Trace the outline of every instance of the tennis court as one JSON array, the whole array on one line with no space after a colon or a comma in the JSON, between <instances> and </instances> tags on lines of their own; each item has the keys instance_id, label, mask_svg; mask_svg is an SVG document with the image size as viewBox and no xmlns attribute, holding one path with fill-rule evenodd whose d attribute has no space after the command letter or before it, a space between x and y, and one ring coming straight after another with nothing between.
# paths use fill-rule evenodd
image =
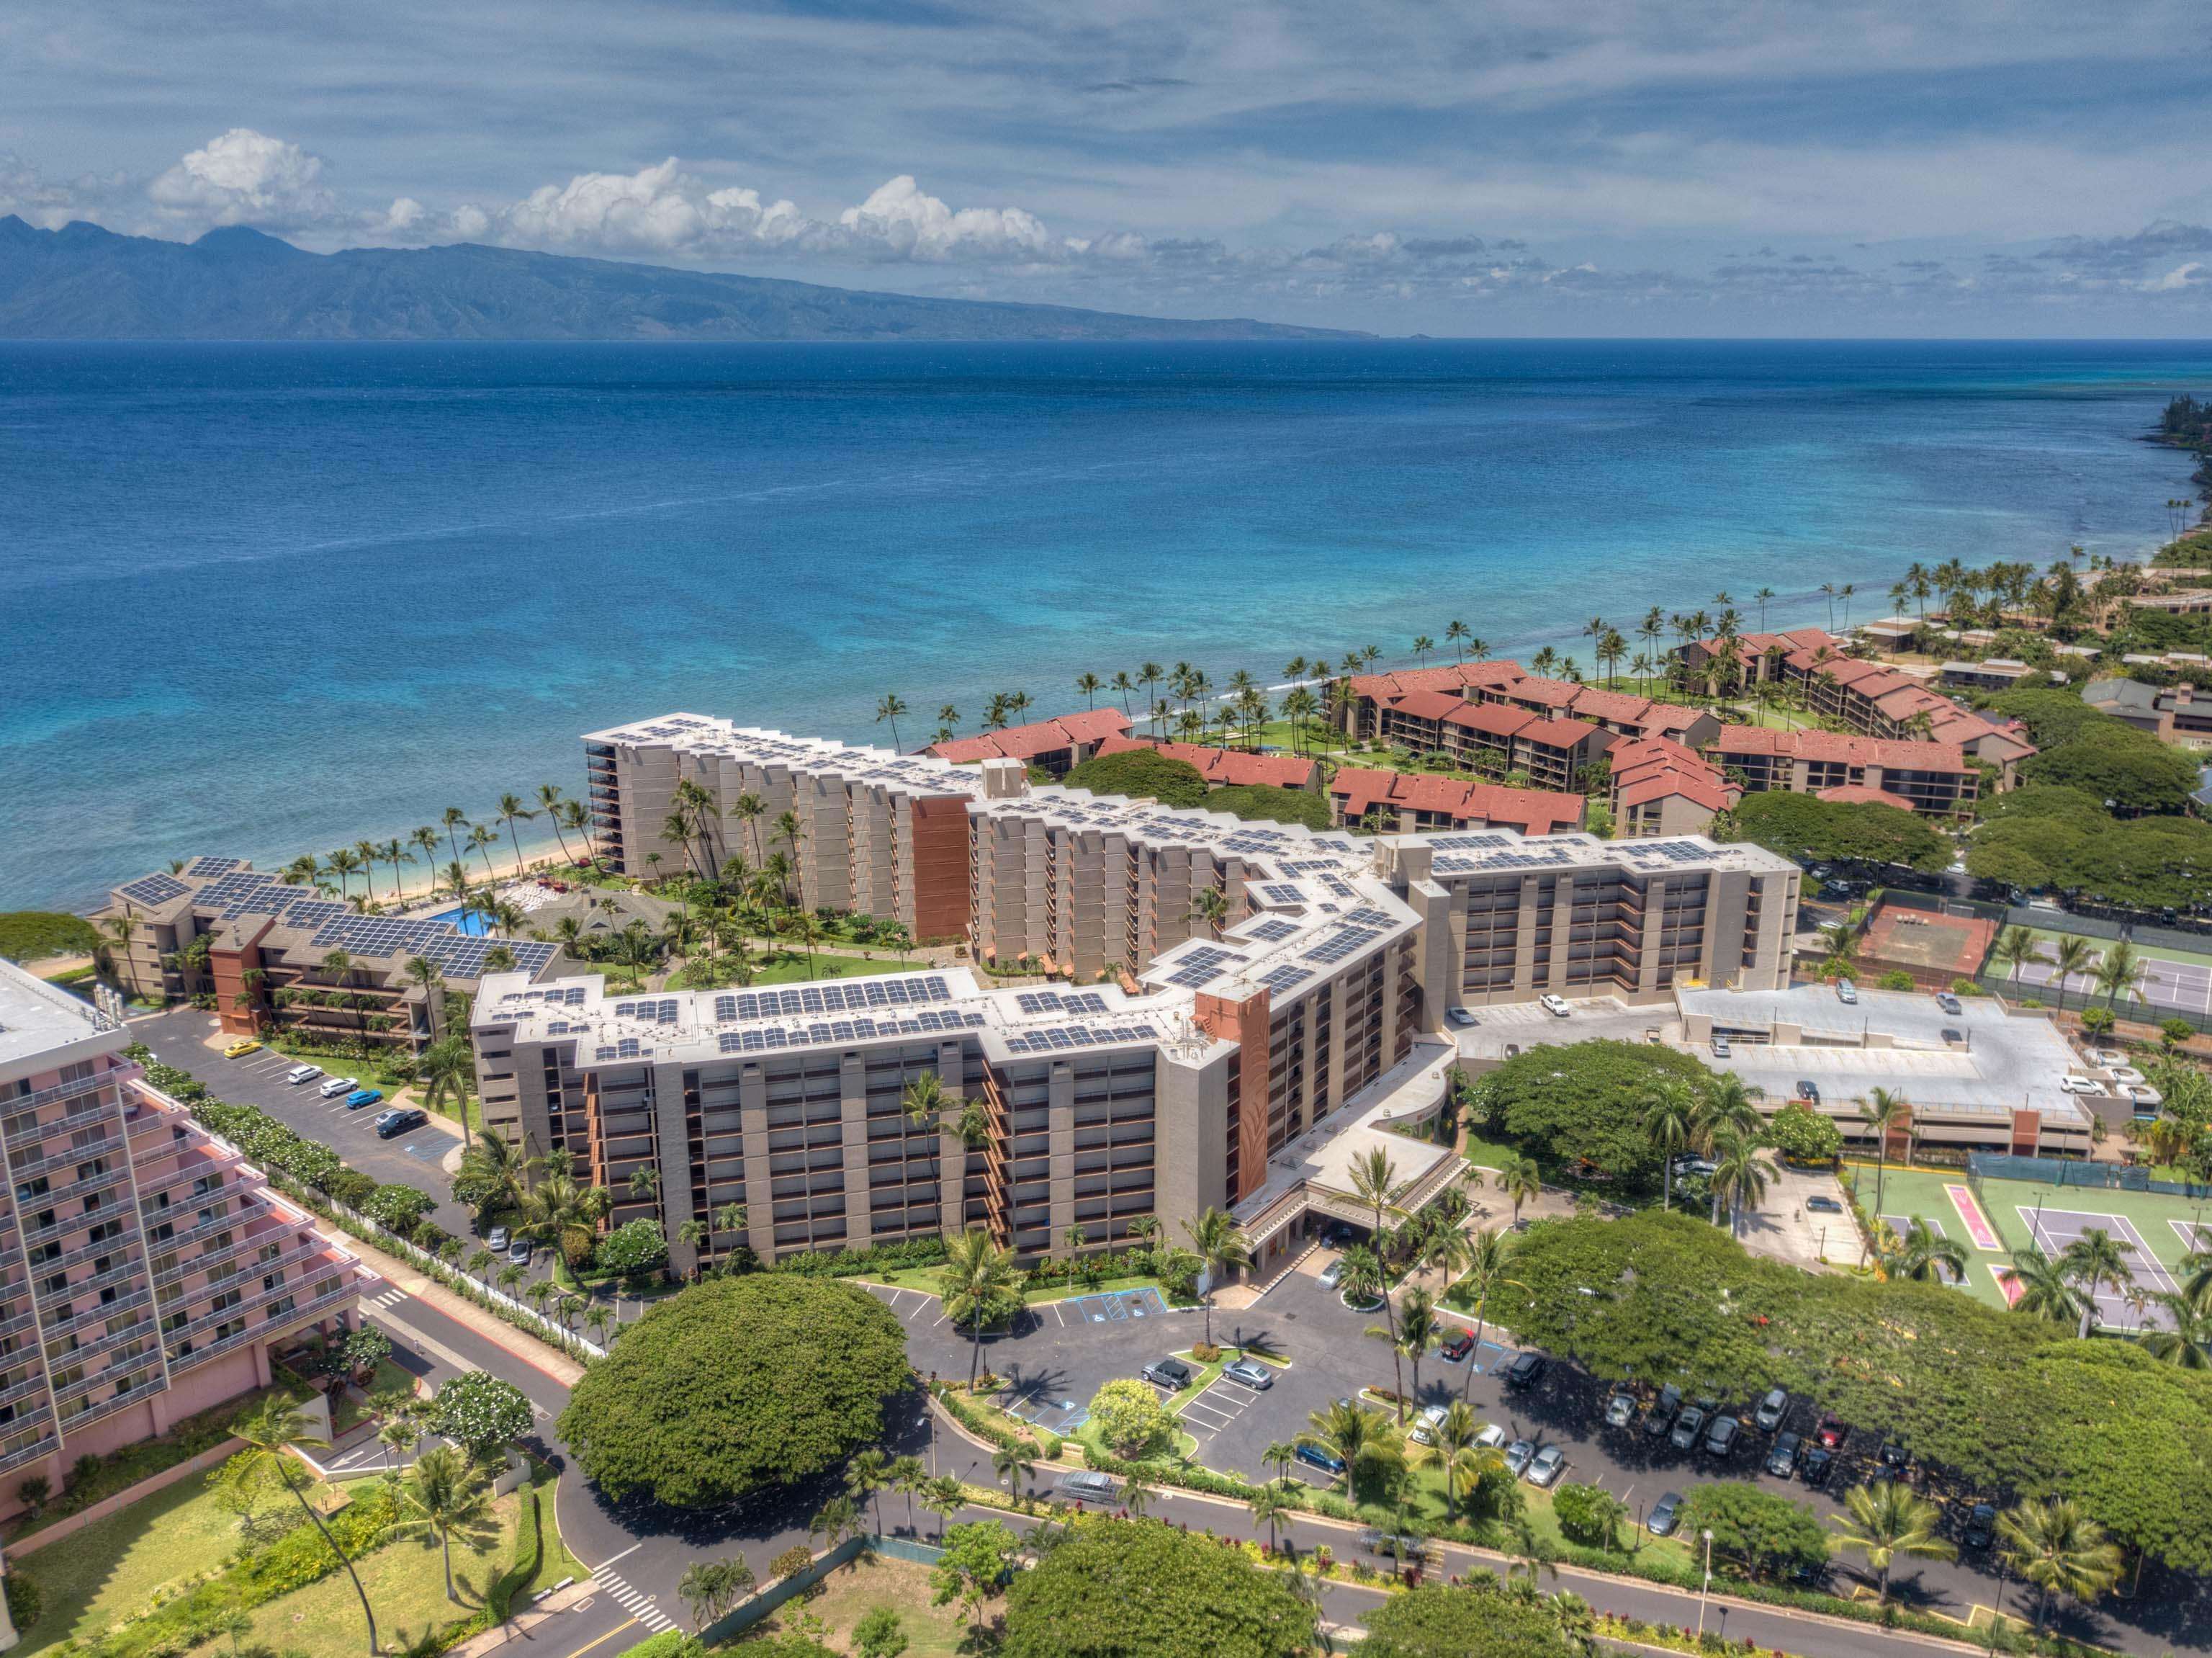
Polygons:
<instances>
[{"instance_id":1,"label":"tennis court","mask_svg":"<svg viewBox=\"0 0 2212 1658\"><path fill-rule=\"evenodd\" d=\"M2055 1259L2092 1231L2102 1231L2120 1247L2136 1287L2154 1295L2177 1292L2179 1285L2127 1216L2111 1211L2070 1210L2021 1204L2015 1206L2024 1227L2046 1257ZM2160 1308L2145 1309L2140 1315L2129 1301L2124 1290L2100 1283L2094 1293L2098 1319L2104 1326L2130 1330L2143 1322L2162 1326L2171 1323Z\"/></svg>"},{"instance_id":2,"label":"tennis court","mask_svg":"<svg viewBox=\"0 0 2212 1658\"><path fill-rule=\"evenodd\" d=\"M2212 1014L2212 964L2156 954L2137 948L2136 954L2142 966L2138 999L2153 1004L2197 1014ZM2066 993L2090 999L2102 993L2094 974L2103 960L2103 949L2094 952L2087 970L2068 976L2063 987ZM2020 984L2040 989L2056 989L2057 970L2047 959L2023 966L2017 975ZM2124 991L2119 1000L2124 1005L2129 998Z\"/></svg>"},{"instance_id":3,"label":"tennis court","mask_svg":"<svg viewBox=\"0 0 2212 1658\"><path fill-rule=\"evenodd\" d=\"M1918 1216L1900 1213L1886 1212L1880 1218L1900 1240L1905 1239L1914 1220L1918 1219L1930 1234L1940 1240L1950 1237L1941 1219L1934 1216ZM1961 1279L1948 1266L1939 1263L1936 1267L1938 1275L1945 1283L1958 1284Z\"/></svg>"}]
</instances>

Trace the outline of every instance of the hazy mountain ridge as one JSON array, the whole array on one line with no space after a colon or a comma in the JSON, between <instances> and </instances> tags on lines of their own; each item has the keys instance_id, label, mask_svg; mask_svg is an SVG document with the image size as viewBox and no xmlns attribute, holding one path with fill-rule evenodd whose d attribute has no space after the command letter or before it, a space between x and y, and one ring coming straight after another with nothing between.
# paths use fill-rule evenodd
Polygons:
<instances>
[{"instance_id":1,"label":"hazy mountain ridge","mask_svg":"<svg viewBox=\"0 0 2212 1658\"><path fill-rule=\"evenodd\" d=\"M45 232L11 215L0 219L0 338L322 340L700 340L703 341L1255 339L1360 336L1242 319L1158 319L1050 306L926 298L462 244L423 249L356 249L318 255L246 227L214 230L191 244L117 235L86 222Z\"/></svg>"}]
</instances>

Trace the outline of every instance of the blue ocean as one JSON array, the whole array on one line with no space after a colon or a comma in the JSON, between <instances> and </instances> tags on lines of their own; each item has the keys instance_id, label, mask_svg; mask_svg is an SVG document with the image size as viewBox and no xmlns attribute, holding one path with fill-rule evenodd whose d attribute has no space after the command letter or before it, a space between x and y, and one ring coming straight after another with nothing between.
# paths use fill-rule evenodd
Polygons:
<instances>
[{"instance_id":1,"label":"blue ocean","mask_svg":"<svg viewBox=\"0 0 2212 1658\"><path fill-rule=\"evenodd\" d=\"M579 732L678 706L837 735L888 738L872 715L885 692L903 698L911 745L951 703L972 729L990 692L1024 689L1040 713L1084 705L1075 676L1179 660L1279 681L1285 661L1376 644L1389 661L1460 619L1501 655L1553 643L1587 657L1582 622L1698 606L1772 587L1771 625L1828 620L1821 584L1853 583L1855 619L1886 613L1887 588L1912 561L2050 560L2070 546L2136 556L2161 539L2185 460L2138 441L2170 393L2212 388L2212 346L2197 344L1418 342L978 346L0 345L0 907L93 904L111 882L200 850L271 861L394 833L549 781L580 790Z\"/></svg>"}]
</instances>

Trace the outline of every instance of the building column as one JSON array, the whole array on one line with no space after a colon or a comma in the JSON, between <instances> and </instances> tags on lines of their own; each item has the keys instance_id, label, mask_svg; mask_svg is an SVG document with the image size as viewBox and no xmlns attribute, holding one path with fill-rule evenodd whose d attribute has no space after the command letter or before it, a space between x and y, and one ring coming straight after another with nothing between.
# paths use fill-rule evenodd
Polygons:
<instances>
[{"instance_id":1,"label":"building column","mask_svg":"<svg viewBox=\"0 0 2212 1658\"><path fill-rule=\"evenodd\" d=\"M1533 875L1523 875L1515 928L1512 999L1525 1000L1536 993L1534 958L1535 933L1539 917L1539 879Z\"/></svg>"},{"instance_id":2,"label":"building column","mask_svg":"<svg viewBox=\"0 0 2212 1658\"><path fill-rule=\"evenodd\" d=\"M1652 997L1661 989L1658 980L1660 959L1663 938L1666 901L1666 884L1663 877L1654 877L1647 883L1644 894L1644 918L1637 975L1637 994L1640 997Z\"/></svg>"},{"instance_id":3,"label":"building column","mask_svg":"<svg viewBox=\"0 0 2212 1658\"><path fill-rule=\"evenodd\" d=\"M964 1050L960 1042L940 1042L938 1051L937 1072L946 1104L946 1119L939 1129L939 1196L940 1234L949 1240L965 1231L965 1188L967 1155L964 1144L952 1128L964 1099Z\"/></svg>"},{"instance_id":4,"label":"building column","mask_svg":"<svg viewBox=\"0 0 2212 1658\"><path fill-rule=\"evenodd\" d=\"M672 1064L653 1067L655 1165L659 1178L657 1197L672 1267L687 1277L700 1253L696 1246L678 1244L678 1234L685 1222L692 1218L691 1173L684 1072L680 1065Z\"/></svg>"},{"instance_id":5,"label":"building column","mask_svg":"<svg viewBox=\"0 0 2212 1658\"><path fill-rule=\"evenodd\" d=\"M764 1073L757 1064L745 1064L739 1078L741 1150L744 1163L747 1219L746 1242L763 1263L773 1260L775 1253L773 1186Z\"/></svg>"},{"instance_id":6,"label":"building column","mask_svg":"<svg viewBox=\"0 0 2212 1658\"><path fill-rule=\"evenodd\" d=\"M1048 1081L1048 1174L1051 1234L1047 1251L1050 1253L1068 1253L1062 1241L1068 1229L1076 1223L1074 1167L1075 1150L1075 1073L1072 1063L1057 1059L1052 1065Z\"/></svg>"},{"instance_id":7,"label":"building column","mask_svg":"<svg viewBox=\"0 0 2212 1658\"><path fill-rule=\"evenodd\" d=\"M271 1368L269 1355L264 1344L258 1343L249 1344L249 1350L252 1354L256 1387L268 1387L271 1381Z\"/></svg>"},{"instance_id":8,"label":"building column","mask_svg":"<svg viewBox=\"0 0 2212 1658\"><path fill-rule=\"evenodd\" d=\"M847 1247L865 1248L872 1236L872 1205L869 1175L869 1153L865 1059L860 1053L848 1052L841 1057L841 1121Z\"/></svg>"}]
</instances>

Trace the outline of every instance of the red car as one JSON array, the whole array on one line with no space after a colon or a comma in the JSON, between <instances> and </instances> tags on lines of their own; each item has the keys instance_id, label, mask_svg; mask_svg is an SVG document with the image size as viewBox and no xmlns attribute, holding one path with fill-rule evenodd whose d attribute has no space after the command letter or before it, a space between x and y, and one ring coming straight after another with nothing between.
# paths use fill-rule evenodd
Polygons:
<instances>
[{"instance_id":1,"label":"red car","mask_svg":"<svg viewBox=\"0 0 2212 1658\"><path fill-rule=\"evenodd\" d=\"M1475 1346L1473 1332L1462 1331L1444 1343L1440 1349L1442 1357L1449 1362L1458 1362L1466 1359Z\"/></svg>"},{"instance_id":2,"label":"red car","mask_svg":"<svg viewBox=\"0 0 2212 1658\"><path fill-rule=\"evenodd\" d=\"M1832 1450L1840 1449L1847 1440L1850 1430L1848 1424L1832 1414L1824 1414L1820 1419L1815 1430L1815 1439L1820 1447Z\"/></svg>"}]
</instances>

